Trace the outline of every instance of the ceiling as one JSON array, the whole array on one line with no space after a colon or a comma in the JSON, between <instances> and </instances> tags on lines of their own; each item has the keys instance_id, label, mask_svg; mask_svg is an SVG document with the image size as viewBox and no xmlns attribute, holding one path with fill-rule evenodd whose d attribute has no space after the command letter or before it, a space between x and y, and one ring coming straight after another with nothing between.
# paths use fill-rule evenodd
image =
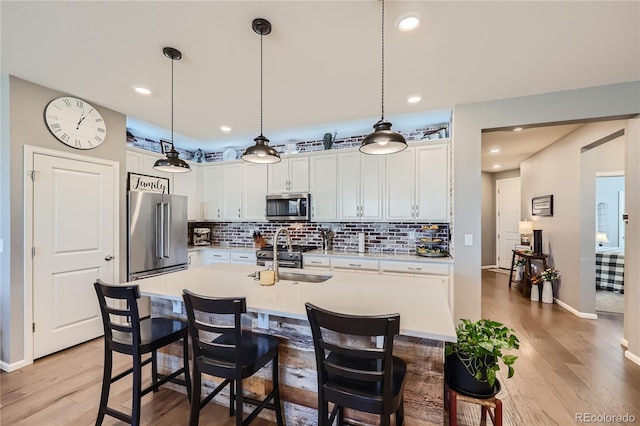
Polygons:
<instances>
[{"instance_id":1,"label":"ceiling","mask_svg":"<svg viewBox=\"0 0 640 426\"><path fill-rule=\"evenodd\" d=\"M175 64L175 144L178 148L211 151L248 146L260 132L260 37L250 27L255 17L267 18L273 25L272 33L264 38L264 134L275 144L321 138L324 133L337 131L339 136L367 134L380 116L381 99L380 28L380 2L375 0L343 1L166 1L44 2L0 1L2 74L9 74L101 105L127 115L127 126L136 135L169 139L171 123L171 61L161 53L167 45L181 50L184 58ZM630 81L640 80L640 2L514 1L386 1L385 6L385 116L399 130L448 121L454 105ZM408 12L419 12L423 21L416 31L402 33L394 26L399 16ZM154 91L150 96L137 95L131 86L140 84ZM407 104L406 97L420 93L422 102ZM233 128L228 134L219 129L224 125Z\"/></svg>"}]
</instances>

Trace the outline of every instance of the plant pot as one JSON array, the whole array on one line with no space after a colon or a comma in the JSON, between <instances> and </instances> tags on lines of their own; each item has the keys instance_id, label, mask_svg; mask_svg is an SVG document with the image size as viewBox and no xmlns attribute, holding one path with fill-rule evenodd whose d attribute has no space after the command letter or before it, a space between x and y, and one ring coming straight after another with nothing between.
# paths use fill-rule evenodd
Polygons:
<instances>
[{"instance_id":1,"label":"plant pot","mask_svg":"<svg viewBox=\"0 0 640 426\"><path fill-rule=\"evenodd\" d=\"M536 301L536 302L540 300L540 296L539 289L537 284L535 284L531 286L531 291L530 300L532 301Z\"/></svg>"},{"instance_id":2,"label":"plant pot","mask_svg":"<svg viewBox=\"0 0 640 426\"><path fill-rule=\"evenodd\" d=\"M469 365L468 357L464 354L453 353L445 357L445 380L448 386L460 393L476 398L488 398L493 396L498 392L497 383L491 386L486 382L486 369L482 373L482 381L477 380L468 370L466 365ZM491 365L496 362L496 358L488 355L485 359L485 365Z\"/></svg>"},{"instance_id":3,"label":"plant pot","mask_svg":"<svg viewBox=\"0 0 640 426\"><path fill-rule=\"evenodd\" d=\"M545 303L553 303L553 285L551 281L544 281L543 283L542 296L542 302Z\"/></svg>"}]
</instances>

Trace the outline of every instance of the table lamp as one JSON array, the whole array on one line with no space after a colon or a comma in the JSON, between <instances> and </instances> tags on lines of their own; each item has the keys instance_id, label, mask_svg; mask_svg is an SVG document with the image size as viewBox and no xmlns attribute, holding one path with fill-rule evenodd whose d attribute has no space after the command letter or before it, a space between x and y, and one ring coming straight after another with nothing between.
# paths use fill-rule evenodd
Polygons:
<instances>
[{"instance_id":1,"label":"table lamp","mask_svg":"<svg viewBox=\"0 0 640 426\"><path fill-rule=\"evenodd\" d=\"M609 241L605 232L597 232L596 235L595 239L598 244L598 246L602 247L603 245L603 243L609 243Z\"/></svg>"},{"instance_id":2,"label":"table lamp","mask_svg":"<svg viewBox=\"0 0 640 426\"><path fill-rule=\"evenodd\" d=\"M531 221L520 221L518 225L518 231L521 235L521 245L530 245L529 234L530 236L533 232L533 222Z\"/></svg>"}]
</instances>

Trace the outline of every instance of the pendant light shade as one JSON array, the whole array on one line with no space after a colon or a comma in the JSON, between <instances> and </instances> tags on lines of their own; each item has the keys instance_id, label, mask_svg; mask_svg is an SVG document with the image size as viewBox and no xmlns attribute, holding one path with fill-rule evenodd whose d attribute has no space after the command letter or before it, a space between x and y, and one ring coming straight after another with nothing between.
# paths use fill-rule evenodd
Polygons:
<instances>
[{"instance_id":1,"label":"pendant light shade","mask_svg":"<svg viewBox=\"0 0 640 426\"><path fill-rule=\"evenodd\" d=\"M360 151L366 154L371 154L375 155L388 154L399 152L407 148L407 144L405 138L400 134L391 130L391 123L384 119L384 0L381 1L382 6L381 45L381 62L382 66L381 91L381 118L373 127L375 131L364 138L360 147Z\"/></svg>"},{"instance_id":2,"label":"pendant light shade","mask_svg":"<svg viewBox=\"0 0 640 426\"><path fill-rule=\"evenodd\" d=\"M189 164L179 158L179 153L175 150L173 141L174 115L174 103L173 99L174 93L173 82L174 84L173 69L174 61L181 59L181 52L175 48L165 47L163 50L163 54L171 60L171 149L165 153L166 158L157 160L154 164L153 169L160 171L174 173L182 173L191 171Z\"/></svg>"},{"instance_id":3,"label":"pendant light shade","mask_svg":"<svg viewBox=\"0 0 640 426\"><path fill-rule=\"evenodd\" d=\"M256 33L260 35L260 135L254 139L255 145L248 147L242 155L242 160L254 163L276 163L281 161L279 154L276 150L268 145L269 141L263 134L263 36L268 35L271 31L271 26L270 22L262 18L257 18L252 21L252 28Z\"/></svg>"}]
</instances>

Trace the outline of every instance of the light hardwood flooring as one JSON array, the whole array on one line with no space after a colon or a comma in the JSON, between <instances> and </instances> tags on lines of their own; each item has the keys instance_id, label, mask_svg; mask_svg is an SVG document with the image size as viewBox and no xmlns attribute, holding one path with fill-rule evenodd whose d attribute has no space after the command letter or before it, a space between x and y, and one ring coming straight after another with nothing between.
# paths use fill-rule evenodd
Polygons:
<instances>
[{"instance_id":1,"label":"light hardwood flooring","mask_svg":"<svg viewBox=\"0 0 640 426\"><path fill-rule=\"evenodd\" d=\"M600 315L597 321L580 319L555 304L533 303L522 297L516 287L508 288L508 275L483 271L482 316L499 321L514 329L521 341L515 376L508 380L501 376L502 392L498 395L504 403L504 425L523 426L580 424L575 421L575 413L590 413L594 415L633 415L637 424L640 420L640 367L625 358L620 343L622 336L622 315ZM97 339L39 360L32 365L11 373L0 373L0 424L21 426L94 425L99 400L103 351L102 339ZM142 425L187 425L189 405L184 394L165 389L143 397ZM226 407L210 404L202 411L201 424L231 426L235 424ZM457 423L461 426L479 425L480 407L459 402ZM130 382L125 379L112 387L112 403L130 411ZM117 356L114 371L124 369L129 357ZM124 423L106 416L104 425L120 425ZM275 424L258 418L252 425L271 426Z\"/></svg>"}]
</instances>

